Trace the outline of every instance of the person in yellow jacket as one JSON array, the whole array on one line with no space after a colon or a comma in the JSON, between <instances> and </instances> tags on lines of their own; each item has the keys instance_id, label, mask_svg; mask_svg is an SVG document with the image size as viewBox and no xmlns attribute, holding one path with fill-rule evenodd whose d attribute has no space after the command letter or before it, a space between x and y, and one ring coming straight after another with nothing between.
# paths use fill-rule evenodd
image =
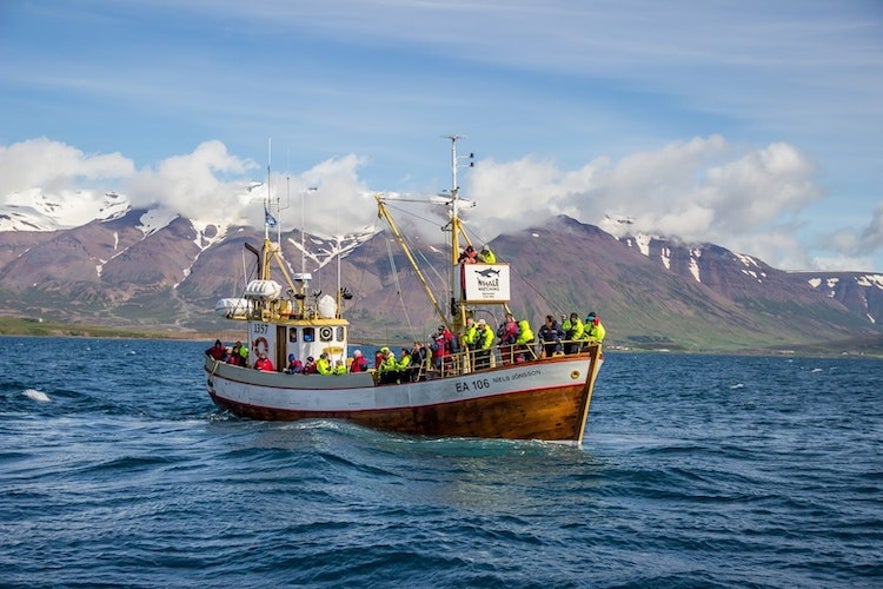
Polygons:
<instances>
[{"instance_id":1,"label":"person in yellow jacket","mask_svg":"<svg viewBox=\"0 0 883 589\"><path fill-rule=\"evenodd\" d=\"M316 366L317 372L321 375L329 375L333 374L333 371L331 363L328 357L328 354L323 352L319 358L316 362Z\"/></svg>"},{"instance_id":2,"label":"person in yellow jacket","mask_svg":"<svg viewBox=\"0 0 883 589\"><path fill-rule=\"evenodd\" d=\"M396 382L398 375L398 363L394 353L389 348L384 346L380 351L382 359L377 370L380 384L387 384Z\"/></svg>"},{"instance_id":3,"label":"person in yellow jacket","mask_svg":"<svg viewBox=\"0 0 883 589\"><path fill-rule=\"evenodd\" d=\"M410 350L402 347L400 357L397 363L398 379L397 377L398 382L410 381L411 372L415 367L412 363L412 356Z\"/></svg>"},{"instance_id":4,"label":"person in yellow jacket","mask_svg":"<svg viewBox=\"0 0 883 589\"><path fill-rule=\"evenodd\" d=\"M475 369L477 370L490 367L491 355L491 350L495 335L484 319L479 319L476 325L476 330L474 338L475 360Z\"/></svg>"},{"instance_id":5,"label":"person in yellow jacket","mask_svg":"<svg viewBox=\"0 0 883 589\"><path fill-rule=\"evenodd\" d=\"M595 312L590 312L586 319L585 340L589 343L602 343L606 335L606 330Z\"/></svg>"},{"instance_id":6,"label":"person in yellow jacket","mask_svg":"<svg viewBox=\"0 0 883 589\"><path fill-rule=\"evenodd\" d=\"M578 352L580 347L580 342L584 337L584 325L576 312L572 312L568 319L564 320L561 326L565 333L565 339L567 342L564 346L564 354L573 354Z\"/></svg>"},{"instance_id":7,"label":"person in yellow jacket","mask_svg":"<svg viewBox=\"0 0 883 589\"><path fill-rule=\"evenodd\" d=\"M475 321L471 316L467 318L462 339L463 343L468 350L474 350L475 346L477 327Z\"/></svg>"},{"instance_id":8,"label":"person in yellow jacket","mask_svg":"<svg viewBox=\"0 0 883 589\"><path fill-rule=\"evenodd\" d=\"M484 245L479 253L477 254L476 258L479 263L492 264L496 263L496 259L495 255L488 245Z\"/></svg>"},{"instance_id":9,"label":"person in yellow jacket","mask_svg":"<svg viewBox=\"0 0 883 589\"><path fill-rule=\"evenodd\" d=\"M522 362L527 359L531 359L535 356L530 353L530 345L534 343L535 337L529 323L526 319L524 319L518 322L519 334L516 340L516 348L517 352L515 359L516 362Z\"/></svg>"}]
</instances>

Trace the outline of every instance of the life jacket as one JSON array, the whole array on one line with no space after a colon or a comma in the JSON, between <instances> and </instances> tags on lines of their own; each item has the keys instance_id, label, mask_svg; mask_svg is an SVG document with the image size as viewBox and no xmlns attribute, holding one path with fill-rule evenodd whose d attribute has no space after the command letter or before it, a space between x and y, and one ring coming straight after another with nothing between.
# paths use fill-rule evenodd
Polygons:
<instances>
[{"instance_id":1,"label":"life jacket","mask_svg":"<svg viewBox=\"0 0 883 589\"><path fill-rule=\"evenodd\" d=\"M534 335L527 320L521 320L518 324L520 329L520 333L516 340L516 344L523 345L534 341Z\"/></svg>"},{"instance_id":2,"label":"life jacket","mask_svg":"<svg viewBox=\"0 0 883 589\"><path fill-rule=\"evenodd\" d=\"M490 328L485 325L482 329L477 329L474 342L479 349L489 349L493 342L494 334Z\"/></svg>"},{"instance_id":3,"label":"life jacket","mask_svg":"<svg viewBox=\"0 0 883 589\"><path fill-rule=\"evenodd\" d=\"M584 334L584 326L581 320L578 317L574 322L568 319L562 324L562 328L565 332L566 338L570 340L578 340L582 338Z\"/></svg>"},{"instance_id":4,"label":"life jacket","mask_svg":"<svg viewBox=\"0 0 883 589\"><path fill-rule=\"evenodd\" d=\"M495 254L491 250L487 249L483 250L477 254L477 258L480 262L488 264L495 264L496 260Z\"/></svg>"},{"instance_id":5,"label":"life jacket","mask_svg":"<svg viewBox=\"0 0 883 589\"><path fill-rule=\"evenodd\" d=\"M316 362L316 368L318 373L323 375L327 375L332 374L332 370L330 362L327 358L320 357Z\"/></svg>"}]
</instances>

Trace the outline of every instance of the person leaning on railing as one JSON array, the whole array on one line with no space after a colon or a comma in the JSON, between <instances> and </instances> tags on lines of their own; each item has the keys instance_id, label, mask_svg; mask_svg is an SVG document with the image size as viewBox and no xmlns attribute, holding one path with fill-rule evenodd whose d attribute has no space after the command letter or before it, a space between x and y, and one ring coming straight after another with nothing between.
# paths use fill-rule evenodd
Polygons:
<instances>
[{"instance_id":1,"label":"person leaning on railing","mask_svg":"<svg viewBox=\"0 0 883 589\"><path fill-rule=\"evenodd\" d=\"M516 351L515 362L522 362L526 360L535 358L535 354L532 350L532 345L535 341L535 337L528 321L524 319L518 322L519 330L519 334L516 340Z\"/></svg>"},{"instance_id":2,"label":"person leaning on railing","mask_svg":"<svg viewBox=\"0 0 883 589\"><path fill-rule=\"evenodd\" d=\"M568 319L564 320L561 326L565 333L565 340L567 340L564 346L564 350L565 354L569 354L578 353L580 346L580 340L582 340L584 335L584 325L576 312L572 312Z\"/></svg>"},{"instance_id":3,"label":"person leaning on railing","mask_svg":"<svg viewBox=\"0 0 883 589\"><path fill-rule=\"evenodd\" d=\"M585 321L586 326L584 338L589 344L598 343L602 343L606 335L606 330L595 312L590 312Z\"/></svg>"},{"instance_id":4,"label":"person leaning on railing","mask_svg":"<svg viewBox=\"0 0 883 589\"><path fill-rule=\"evenodd\" d=\"M564 332L552 315L546 315L544 326L541 326L538 332L538 336L543 344L543 357L547 358L561 353L562 349L561 341L565 336Z\"/></svg>"}]
</instances>

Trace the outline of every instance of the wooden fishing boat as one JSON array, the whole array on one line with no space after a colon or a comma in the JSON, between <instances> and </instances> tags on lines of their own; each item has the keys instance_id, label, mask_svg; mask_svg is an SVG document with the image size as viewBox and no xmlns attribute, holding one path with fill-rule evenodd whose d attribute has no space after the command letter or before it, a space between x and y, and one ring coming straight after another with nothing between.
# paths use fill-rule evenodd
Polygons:
<instances>
[{"instance_id":1,"label":"wooden fishing boat","mask_svg":"<svg viewBox=\"0 0 883 589\"><path fill-rule=\"evenodd\" d=\"M375 370L324 375L255 370L254 361L263 353L278 367L286 366L290 353L301 359L323 355L333 364L347 362L349 323L341 311L350 291L339 288L336 297L326 295L309 302L308 283L311 277L307 272L294 273L282 257L280 244L271 240L267 224L262 249L245 246L258 257L259 277L248 284L242 299L222 299L215 309L226 317L247 324L245 343L250 347L248 364L242 367L205 355L206 390L216 405L238 416L261 420L342 419L372 428L417 435L543 440L581 444L596 378L603 361L600 343L578 342L576 353L545 355L537 343L519 347L495 346L482 357L463 343L463 333L478 309L494 305L509 312L509 265L504 263L459 263L459 253L471 243L458 214L463 203L457 183L457 136L451 136L452 187L445 197L451 221L444 229L451 233L450 254L451 306L445 311L433 295L386 206L386 196L375 196L379 211L414 267L441 324L461 342L438 363L429 358L412 369L407 376L390 380ZM273 265L282 276L285 287L270 277Z\"/></svg>"}]
</instances>

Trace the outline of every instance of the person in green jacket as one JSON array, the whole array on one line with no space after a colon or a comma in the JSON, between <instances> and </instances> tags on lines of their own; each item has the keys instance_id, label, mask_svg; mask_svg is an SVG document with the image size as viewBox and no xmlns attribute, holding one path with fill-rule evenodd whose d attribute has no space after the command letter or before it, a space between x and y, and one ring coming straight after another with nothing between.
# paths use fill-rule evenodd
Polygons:
<instances>
[{"instance_id":1,"label":"person in green jacket","mask_svg":"<svg viewBox=\"0 0 883 589\"><path fill-rule=\"evenodd\" d=\"M468 317L466 321L463 337L463 342L468 350L474 350L475 348L477 325L472 317Z\"/></svg>"},{"instance_id":2,"label":"person in green jacket","mask_svg":"<svg viewBox=\"0 0 883 589\"><path fill-rule=\"evenodd\" d=\"M320 356L316 363L316 368L318 373L322 375L329 375L333 374L333 370L329 359L328 354L323 352Z\"/></svg>"},{"instance_id":3,"label":"person in green jacket","mask_svg":"<svg viewBox=\"0 0 883 589\"><path fill-rule=\"evenodd\" d=\"M475 370L489 368L491 364L491 350L495 335L484 319L479 319L476 325L476 330L474 339L475 359Z\"/></svg>"},{"instance_id":4,"label":"person in green jacket","mask_svg":"<svg viewBox=\"0 0 883 589\"><path fill-rule=\"evenodd\" d=\"M534 355L531 351L531 344L535 342L535 337L529 323L525 318L518 322L519 330L519 334L516 340L516 347L517 353L515 359L516 363L525 361L527 359L533 359Z\"/></svg>"},{"instance_id":5,"label":"person in green jacket","mask_svg":"<svg viewBox=\"0 0 883 589\"><path fill-rule=\"evenodd\" d=\"M411 372L414 367L412 364L412 356L410 350L402 347L400 357L397 362L397 381L402 382L409 381Z\"/></svg>"},{"instance_id":6,"label":"person in green jacket","mask_svg":"<svg viewBox=\"0 0 883 589\"><path fill-rule=\"evenodd\" d=\"M596 343L602 343L606 335L606 330L595 312L590 312L586 319L586 323L587 327L585 331L585 339L589 344Z\"/></svg>"},{"instance_id":7,"label":"person in green jacket","mask_svg":"<svg viewBox=\"0 0 883 589\"><path fill-rule=\"evenodd\" d=\"M476 258L479 263L492 264L496 263L496 259L495 255L488 245L485 244L477 255Z\"/></svg>"},{"instance_id":8,"label":"person in green jacket","mask_svg":"<svg viewBox=\"0 0 883 589\"><path fill-rule=\"evenodd\" d=\"M398 362L394 354L389 348L384 346L380 351L382 356L381 362L377 370L380 384L388 384L396 382L398 375Z\"/></svg>"},{"instance_id":9,"label":"person in green jacket","mask_svg":"<svg viewBox=\"0 0 883 589\"><path fill-rule=\"evenodd\" d=\"M582 340L584 335L584 325L577 313L572 312L569 317L564 321L561 326L565 333L565 338L566 342L564 346L564 354L573 354L578 352L580 347L580 340Z\"/></svg>"}]
</instances>

